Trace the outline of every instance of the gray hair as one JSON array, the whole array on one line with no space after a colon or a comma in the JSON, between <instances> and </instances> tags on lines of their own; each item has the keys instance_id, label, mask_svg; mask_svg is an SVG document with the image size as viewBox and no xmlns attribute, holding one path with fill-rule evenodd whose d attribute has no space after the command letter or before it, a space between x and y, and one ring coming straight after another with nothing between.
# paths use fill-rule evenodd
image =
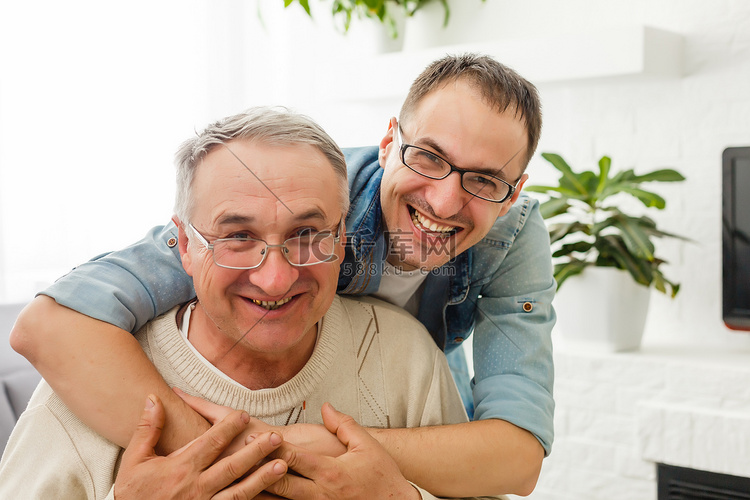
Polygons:
<instances>
[{"instance_id":1,"label":"gray hair","mask_svg":"<svg viewBox=\"0 0 750 500\"><path fill-rule=\"evenodd\" d=\"M349 200L346 163L342 151L330 137L317 123L307 116L279 107L255 107L238 114L221 119L207 126L204 130L182 144L175 155L175 163L177 171L177 187L174 212L181 221L189 222L193 205L192 185L197 167L206 156L217 146L225 144L235 139L247 139L256 140L268 145L311 145L319 149L327 159L339 178L339 194L344 216L348 210Z\"/></svg>"}]
</instances>

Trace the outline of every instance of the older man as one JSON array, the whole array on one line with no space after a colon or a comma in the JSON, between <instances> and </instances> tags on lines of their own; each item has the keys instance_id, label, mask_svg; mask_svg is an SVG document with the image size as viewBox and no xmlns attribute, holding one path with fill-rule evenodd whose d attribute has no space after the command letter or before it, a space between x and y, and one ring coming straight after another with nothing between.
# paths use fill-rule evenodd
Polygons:
<instances>
[{"instance_id":1,"label":"older man","mask_svg":"<svg viewBox=\"0 0 750 500\"><path fill-rule=\"evenodd\" d=\"M179 229L178 246L184 271L192 278L197 298L149 322L135 336L168 385L218 404L239 408L269 424L321 423L321 408L328 402L369 427L413 427L465 422L466 416L445 358L420 323L399 308L374 300L357 301L338 297L335 292L344 250L344 220L349 202L345 160L335 143L314 123L301 115L261 108L217 122L183 145L177 155L178 179L175 224ZM165 479L175 480L170 469L156 462L150 472L128 467L115 483L121 450L75 417L44 381L14 431L0 467L0 498L136 498L151 482L153 497ZM372 492L373 498L435 498L407 482L391 460L391 469ZM241 450L230 473L232 481L259 459L259 450ZM193 488L188 486L161 493L180 498ZM178 484L195 478L182 471L177 476ZM265 454L279 445L274 443L265 445ZM254 485L268 486L268 480Z\"/></svg>"},{"instance_id":2,"label":"older man","mask_svg":"<svg viewBox=\"0 0 750 500\"><path fill-rule=\"evenodd\" d=\"M349 242L339 278L340 294L371 294L407 309L425 325L439 347L461 368L460 344L474 332L474 378L471 382L456 369L457 381L475 420L463 425L438 426L417 432L407 429L372 432L396 460L405 476L446 496L499 492L529 494L536 482L544 455L550 452L553 438L553 371L550 333L555 318L551 304L555 289L547 232L535 201L521 193L527 164L536 149L541 127L540 103L534 86L490 57L469 54L444 58L431 64L415 81L397 119L393 117L379 146L347 151L352 206L346 218ZM129 441L145 394L157 391L176 420L167 422L161 445L171 451L199 434L208 426L173 397L148 361L139 357L137 345L117 328L90 318L97 318L130 331L192 295L191 283L168 246L176 231L172 225L154 230L148 238L127 249L83 265L44 292L49 297L39 297L17 323L11 338L15 348L28 357L58 390L66 402L92 426L122 445ZM89 347L86 363L97 368L96 385L78 374L68 353L83 342ZM112 351L123 353L104 365L97 360ZM130 395L119 399L107 397L114 388ZM92 316L83 319L60 304Z\"/></svg>"}]
</instances>

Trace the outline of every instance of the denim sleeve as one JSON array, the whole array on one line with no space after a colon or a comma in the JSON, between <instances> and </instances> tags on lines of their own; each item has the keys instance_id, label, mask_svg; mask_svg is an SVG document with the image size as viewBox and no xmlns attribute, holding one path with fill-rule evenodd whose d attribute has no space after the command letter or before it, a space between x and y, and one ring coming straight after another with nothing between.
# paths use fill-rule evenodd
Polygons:
<instances>
[{"instance_id":1,"label":"denim sleeve","mask_svg":"<svg viewBox=\"0 0 750 500\"><path fill-rule=\"evenodd\" d=\"M556 287L553 276L548 233L538 208L538 202L532 201L526 208L528 217L519 217L519 227L511 228L516 236L502 264L483 288L477 304L478 310L475 324L473 349L475 376L472 386L475 408L474 419L496 418L508 421L533 433L544 447L545 454L549 454L554 436L553 421L554 406L553 393L554 371L553 367L551 333L555 318L552 302Z\"/></svg>"},{"instance_id":2,"label":"denim sleeve","mask_svg":"<svg viewBox=\"0 0 750 500\"><path fill-rule=\"evenodd\" d=\"M191 278L183 270L177 244L178 231L174 223L153 228L142 240L121 250L101 255L77 267L40 293L51 297L58 303L86 315L109 323L128 331L135 332L150 320L166 312L176 305L187 301L195 296Z\"/></svg>"}]
</instances>

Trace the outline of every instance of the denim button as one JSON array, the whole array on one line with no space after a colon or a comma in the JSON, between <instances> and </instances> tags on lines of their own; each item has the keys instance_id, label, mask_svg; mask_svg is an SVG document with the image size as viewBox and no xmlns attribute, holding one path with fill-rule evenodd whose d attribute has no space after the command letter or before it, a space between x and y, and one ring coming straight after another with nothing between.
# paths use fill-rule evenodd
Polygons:
<instances>
[{"instance_id":1,"label":"denim button","mask_svg":"<svg viewBox=\"0 0 750 500\"><path fill-rule=\"evenodd\" d=\"M533 304L530 302L525 302L522 307L525 312L531 312L533 309Z\"/></svg>"},{"instance_id":2,"label":"denim button","mask_svg":"<svg viewBox=\"0 0 750 500\"><path fill-rule=\"evenodd\" d=\"M456 337L454 340L455 343L462 343L464 340L464 338L460 337Z\"/></svg>"},{"instance_id":3,"label":"denim button","mask_svg":"<svg viewBox=\"0 0 750 500\"><path fill-rule=\"evenodd\" d=\"M177 243L177 239L173 237L167 241L167 245L171 248L175 246Z\"/></svg>"}]
</instances>

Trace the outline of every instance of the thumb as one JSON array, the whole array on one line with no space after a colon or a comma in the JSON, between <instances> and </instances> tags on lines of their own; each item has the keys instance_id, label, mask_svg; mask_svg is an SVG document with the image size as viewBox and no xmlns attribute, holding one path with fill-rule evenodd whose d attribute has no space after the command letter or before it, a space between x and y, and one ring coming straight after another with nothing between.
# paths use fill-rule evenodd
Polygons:
<instances>
[{"instance_id":1,"label":"thumb","mask_svg":"<svg viewBox=\"0 0 750 500\"><path fill-rule=\"evenodd\" d=\"M339 412L329 403L325 403L321 409L323 422L328 431L336 435L341 442L350 450L369 438L369 433L362 427L349 415Z\"/></svg>"},{"instance_id":2,"label":"thumb","mask_svg":"<svg viewBox=\"0 0 750 500\"><path fill-rule=\"evenodd\" d=\"M154 449L161 435L165 420L165 415L163 406L160 400L157 396L151 394L147 397L145 406L136 429L123 456L123 462L126 462L126 456L137 463L142 461L155 455Z\"/></svg>"}]
</instances>

